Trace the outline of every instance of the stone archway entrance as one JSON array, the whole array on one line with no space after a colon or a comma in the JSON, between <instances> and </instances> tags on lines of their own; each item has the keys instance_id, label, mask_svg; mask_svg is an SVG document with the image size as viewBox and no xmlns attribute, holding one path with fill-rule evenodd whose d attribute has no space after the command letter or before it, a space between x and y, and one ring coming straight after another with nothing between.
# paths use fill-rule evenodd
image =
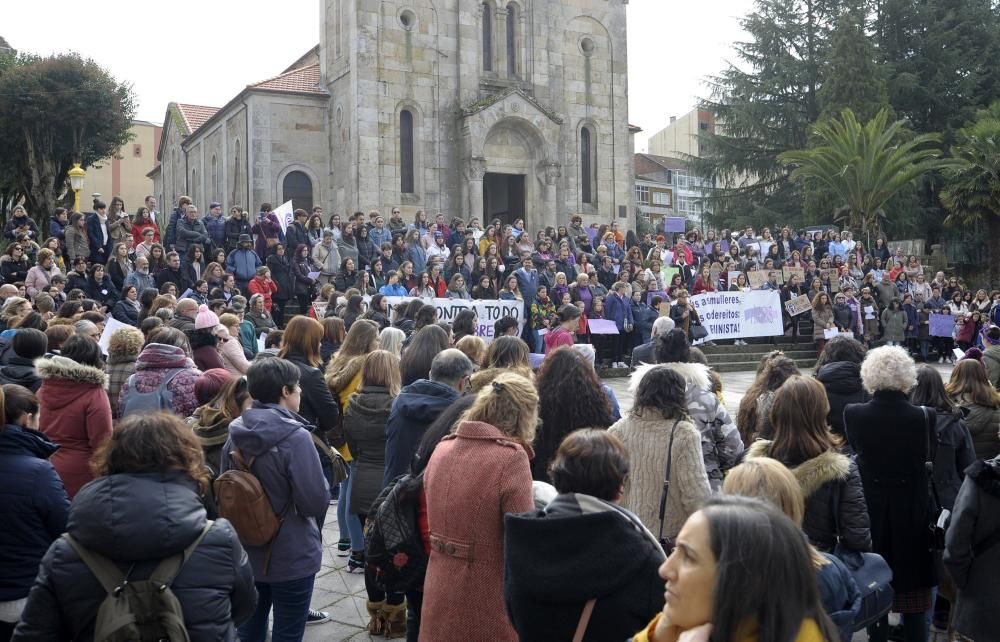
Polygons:
<instances>
[{"instance_id":1,"label":"stone archway entrance","mask_svg":"<svg viewBox=\"0 0 1000 642\"><path fill-rule=\"evenodd\" d=\"M483 221L484 227L497 218L504 224L513 224L516 219L525 217L525 175L488 172L484 177L483 186L484 190L483 199Z\"/></svg>"}]
</instances>

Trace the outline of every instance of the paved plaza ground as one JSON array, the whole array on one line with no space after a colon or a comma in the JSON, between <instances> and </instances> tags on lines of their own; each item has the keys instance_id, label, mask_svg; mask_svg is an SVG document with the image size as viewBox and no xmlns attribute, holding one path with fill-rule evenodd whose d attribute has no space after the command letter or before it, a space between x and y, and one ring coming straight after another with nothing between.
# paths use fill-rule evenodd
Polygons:
<instances>
[{"instance_id":1,"label":"paved plaza ground","mask_svg":"<svg viewBox=\"0 0 1000 642\"><path fill-rule=\"evenodd\" d=\"M324 624L307 627L305 641L321 642L380 639L370 637L364 628L368 620L365 604L366 599L363 576L346 572L347 558L336 556L336 543L339 537L335 508L331 506L324 532L325 547L321 571L317 576L311 607L329 612L332 620ZM725 403L731 414L735 416L740 400L755 376L753 372L723 373ZM623 414L632 407L632 396L627 390L628 380L623 378L605 380L616 394ZM940 370L946 381L952 368L948 365L934 366ZM855 635L855 642L865 642L868 638L863 632ZM931 642L938 642L938 638L932 636ZM940 642L946 638L941 634Z\"/></svg>"}]
</instances>

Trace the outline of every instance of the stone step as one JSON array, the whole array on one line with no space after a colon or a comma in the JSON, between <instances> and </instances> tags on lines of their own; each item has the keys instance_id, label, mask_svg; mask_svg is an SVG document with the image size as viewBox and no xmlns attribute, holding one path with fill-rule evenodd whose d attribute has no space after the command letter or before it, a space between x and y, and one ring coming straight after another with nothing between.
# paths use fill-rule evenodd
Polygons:
<instances>
[{"instance_id":1,"label":"stone step","mask_svg":"<svg viewBox=\"0 0 1000 642\"><path fill-rule=\"evenodd\" d=\"M758 352L745 352L717 353L706 355L709 365L713 366L735 362L744 363L750 361L756 363L766 354L771 350ZM816 349L781 349L785 356L794 360L806 360L811 359L815 360L816 356Z\"/></svg>"},{"instance_id":2,"label":"stone step","mask_svg":"<svg viewBox=\"0 0 1000 642\"><path fill-rule=\"evenodd\" d=\"M804 339L796 342L792 342L790 337L784 337L781 342L773 344L765 341L758 343L751 343L747 345L724 345L718 344L714 346L698 346L706 356L715 355L728 355L744 353L754 353L763 354L773 350L781 350L786 352L812 349L814 342L810 336L808 340Z\"/></svg>"},{"instance_id":3,"label":"stone step","mask_svg":"<svg viewBox=\"0 0 1000 642\"><path fill-rule=\"evenodd\" d=\"M720 373L735 372L755 372L759 363L759 359L751 361L732 361L711 365L712 370ZM814 356L810 358L799 358L794 360L800 371L804 373L811 373L815 366L816 360Z\"/></svg>"}]
</instances>

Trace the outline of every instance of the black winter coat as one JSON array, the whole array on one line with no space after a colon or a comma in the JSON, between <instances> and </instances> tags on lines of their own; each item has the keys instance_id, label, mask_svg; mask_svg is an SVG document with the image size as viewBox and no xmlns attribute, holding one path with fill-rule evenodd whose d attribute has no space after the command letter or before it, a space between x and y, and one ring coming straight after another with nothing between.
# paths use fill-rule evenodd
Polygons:
<instances>
[{"instance_id":1,"label":"black winter coat","mask_svg":"<svg viewBox=\"0 0 1000 642\"><path fill-rule=\"evenodd\" d=\"M460 396L459 392L447 385L425 379L421 379L402 388L392 405L391 412L386 425L385 468L382 485L383 487L400 475L410 472L411 461L425 432L444 410Z\"/></svg>"},{"instance_id":2,"label":"black winter coat","mask_svg":"<svg viewBox=\"0 0 1000 642\"><path fill-rule=\"evenodd\" d=\"M856 452L871 524L873 551L883 556L893 571L893 586L897 593L934 587L938 580L929 542L931 514L929 482L925 464L928 459L927 429L923 409L910 403L903 391L877 391L869 403L851 404L845 408L844 418L847 435ZM930 420L937 422L932 411Z\"/></svg>"},{"instance_id":3,"label":"black winter coat","mask_svg":"<svg viewBox=\"0 0 1000 642\"><path fill-rule=\"evenodd\" d=\"M109 276L106 273L99 283L92 278L88 278L85 291L87 298L91 298L99 304L106 306L110 309L114 306L118 299L119 292L115 288Z\"/></svg>"},{"instance_id":4,"label":"black winter coat","mask_svg":"<svg viewBox=\"0 0 1000 642\"><path fill-rule=\"evenodd\" d=\"M341 446L344 442L343 433L340 420L340 406L338 401L331 392L325 381L323 371L310 365L302 354L297 352L289 352L284 358L293 363L300 371L301 402L298 414L311 424L317 427L335 448Z\"/></svg>"},{"instance_id":5,"label":"black winter coat","mask_svg":"<svg viewBox=\"0 0 1000 642\"><path fill-rule=\"evenodd\" d=\"M344 414L344 430L354 463L354 467L349 507L352 512L362 516L367 515L369 509L381 490L385 466L385 430L394 397L390 396L387 388L373 386L360 388L357 393L351 396Z\"/></svg>"},{"instance_id":6,"label":"black winter coat","mask_svg":"<svg viewBox=\"0 0 1000 642\"><path fill-rule=\"evenodd\" d=\"M933 470L933 476L941 504L944 508L952 509L964 478L966 469L975 462L976 456L971 435L960 409L956 407L953 411L937 409L936 431L937 439Z\"/></svg>"},{"instance_id":7,"label":"black winter coat","mask_svg":"<svg viewBox=\"0 0 1000 642\"><path fill-rule=\"evenodd\" d=\"M252 235L250 222L246 218L244 214L239 220L231 217L227 218L225 223L226 249L227 254L238 248L239 244L239 237L244 234L248 235Z\"/></svg>"},{"instance_id":8,"label":"black winter coat","mask_svg":"<svg viewBox=\"0 0 1000 642\"><path fill-rule=\"evenodd\" d=\"M843 412L846 405L853 403L863 403L870 400L870 396L862 387L859 364L844 361L828 363L821 367L816 377L826 390L830 408L828 423L834 433L840 436L845 436Z\"/></svg>"},{"instance_id":9,"label":"black winter coat","mask_svg":"<svg viewBox=\"0 0 1000 642\"><path fill-rule=\"evenodd\" d=\"M309 294L315 281L307 275L314 270L311 262L307 257L306 259L296 258L291 263L292 276L294 280L293 292L297 295L302 295Z\"/></svg>"},{"instance_id":10,"label":"black winter coat","mask_svg":"<svg viewBox=\"0 0 1000 642\"><path fill-rule=\"evenodd\" d=\"M803 529L812 544L822 551L832 551L839 535L842 544L849 549L866 552L870 551L872 546L870 523L860 476L856 464L844 455L834 452L826 452L818 456L800 463L781 461L789 468L800 484L805 498L805 512L803 522ZM773 457L770 453L771 441L758 440L748 448L747 459L758 457ZM836 522L833 509L836 492L839 508Z\"/></svg>"},{"instance_id":11,"label":"black winter coat","mask_svg":"<svg viewBox=\"0 0 1000 642\"><path fill-rule=\"evenodd\" d=\"M10 257L5 255L0 260L0 276L2 276L3 283L10 284L25 281L30 267L27 259L15 260Z\"/></svg>"},{"instance_id":12,"label":"black winter coat","mask_svg":"<svg viewBox=\"0 0 1000 642\"><path fill-rule=\"evenodd\" d=\"M0 367L0 385L9 384L21 385L36 394L42 382L34 365L34 360L17 356L12 349L6 365Z\"/></svg>"},{"instance_id":13,"label":"black winter coat","mask_svg":"<svg viewBox=\"0 0 1000 642\"><path fill-rule=\"evenodd\" d=\"M664 602L663 583L656 572L664 559L664 553L653 537L635 518L616 506L587 495L558 495L545 510L521 514L508 514L504 520L504 596L508 615L522 642L537 642L572 639L586 600L597 599L583 641L600 642L626 639L646 626L651 615L661 610Z\"/></svg>"},{"instance_id":14,"label":"black winter coat","mask_svg":"<svg viewBox=\"0 0 1000 642\"><path fill-rule=\"evenodd\" d=\"M270 269L272 280L277 284L278 288L277 292L272 295L272 298L281 301L289 300L293 295L293 288L294 282L288 258L288 253L280 257L276 254L272 254L266 258L266 265Z\"/></svg>"},{"instance_id":15,"label":"black winter coat","mask_svg":"<svg viewBox=\"0 0 1000 642\"><path fill-rule=\"evenodd\" d=\"M59 447L38 432L7 424L0 436L0 509L4 517L4 526L0 532L0 601L10 601L26 598L38 572L39 564L52 542L64 531L69 507L69 499L59 476L48 459Z\"/></svg>"},{"instance_id":16,"label":"black winter coat","mask_svg":"<svg viewBox=\"0 0 1000 642\"><path fill-rule=\"evenodd\" d=\"M133 564L132 578L146 579L161 559L180 552L199 536L206 523L206 511L192 479L180 473L150 473L146 474L116 474L94 480L79 491L70 510L67 532L83 545L117 562L124 572ZM182 606L186 628L192 641L237 640L235 627L250 618L255 608L256 594L250 562L228 520L217 520L175 578L171 588ZM68 543L60 537L47 551L13 639L18 640L92 640L97 610L106 595L100 584Z\"/></svg>"}]
</instances>

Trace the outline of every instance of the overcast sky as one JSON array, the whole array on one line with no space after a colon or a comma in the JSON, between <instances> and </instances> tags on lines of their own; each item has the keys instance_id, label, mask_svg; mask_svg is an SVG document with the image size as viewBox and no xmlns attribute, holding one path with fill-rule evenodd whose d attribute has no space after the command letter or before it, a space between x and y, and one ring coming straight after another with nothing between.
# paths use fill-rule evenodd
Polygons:
<instances>
[{"instance_id":1,"label":"overcast sky","mask_svg":"<svg viewBox=\"0 0 1000 642\"><path fill-rule=\"evenodd\" d=\"M87 4L65 0L0 1L0 32L15 49L42 54L71 50L95 59L120 79L133 83L139 102L137 118L162 124L167 103L173 101L221 107L245 86L277 74L319 41L319 0L173 0L164 3L128 0L95 0ZM752 0L700 0L694 3L665 0L633 0L628 4L630 121L645 131L637 138L636 151L645 151L645 139L666 125L671 115L680 116L692 108L697 97L705 95L704 78L721 70L731 54L731 43L742 36L737 20L752 6Z\"/></svg>"}]
</instances>

